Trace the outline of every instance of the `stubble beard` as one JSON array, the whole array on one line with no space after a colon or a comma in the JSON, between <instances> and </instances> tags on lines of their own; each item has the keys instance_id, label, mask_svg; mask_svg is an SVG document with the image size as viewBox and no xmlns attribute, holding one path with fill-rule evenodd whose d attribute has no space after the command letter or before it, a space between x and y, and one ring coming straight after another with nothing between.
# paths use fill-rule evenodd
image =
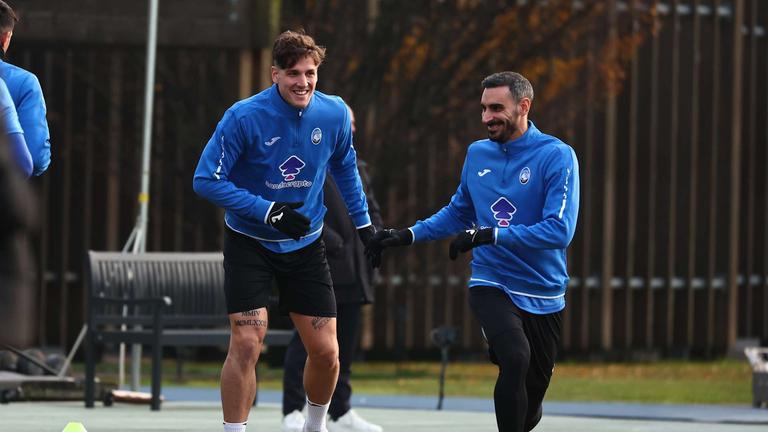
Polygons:
<instances>
[{"instance_id":1,"label":"stubble beard","mask_svg":"<svg viewBox=\"0 0 768 432\"><path fill-rule=\"evenodd\" d=\"M504 121L501 126L503 126L494 134L489 131L488 136L490 140L499 143L503 143L508 141L514 134L518 130L515 124L509 121Z\"/></svg>"}]
</instances>

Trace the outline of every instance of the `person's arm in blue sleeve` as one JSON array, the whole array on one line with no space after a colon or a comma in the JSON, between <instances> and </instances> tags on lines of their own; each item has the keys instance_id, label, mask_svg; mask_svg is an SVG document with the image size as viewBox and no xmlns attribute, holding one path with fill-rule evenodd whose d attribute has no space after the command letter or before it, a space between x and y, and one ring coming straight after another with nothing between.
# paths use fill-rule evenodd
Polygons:
<instances>
[{"instance_id":1,"label":"person's arm in blue sleeve","mask_svg":"<svg viewBox=\"0 0 768 432\"><path fill-rule=\"evenodd\" d=\"M496 244L504 246L521 246L536 249L564 249L569 245L574 235L578 215L579 201L579 183L578 162L575 154L570 147L562 146L555 151L547 165L546 180L546 195L542 221L530 226L514 225L504 229L496 229Z\"/></svg>"},{"instance_id":2,"label":"person's arm in blue sleeve","mask_svg":"<svg viewBox=\"0 0 768 432\"><path fill-rule=\"evenodd\" d=\"M23 129L20 124L16 108L11 95L5 82L0 78L0 128L4 130L9 150L9 154L14 162L19 171L25 178L29 178L33 172L33 160L26 141Z\"/></svg>"},{"instance_id":3,"label":"person's arm in blue sleeve","mask_svg":"<svg viewBox=\"0 0 768 432\"><path fill-rule=\"evenodd\" d=\"M446 238L466 229L471 228L474 224L476 217L474 206L466 184L466 169L467 164L466 159L462 171L460 184L452 198L449 204L427 219L423 221L419 221L413 226L410 229L413 234L414 242L428 241Z\"/></svg>"},{"instance_id":4,"label":"person's arm in blue sleeve","mask_svg":"<svg viewBox=\"0 0 768 432\"><path fill-rule=\"evenodd\" d=\"M46 105L40 83L34 75L30 74L22 86L23 91L16 105L20 125L24 131L24 135L33 163L35 176L39 176L47 170L51 161L51 151L49 130L46 115Z\"/></svg>"},{"instance_id":5,"label":"person's arm in blue sleeve","mask_svg":"<svg viewBox=\"0 0 768 432\"><path fill-rule=\"evenodd\" d=\"M25 178L29 178L33 173L33 165L32 158L28 149L23 133L11 133L6 135L7 139L15 165L19 168L21 173Z\"/></svg>"},{"instance_id":6,"label":"person's arm in blue sleeve","mask_svg":"<svg viewBox=\"0 0 768 432\"><path fill-rule=\"evenodd\" d=\"M203 151L195 172L193 180L193 189L200 196L228 211L234 212L242 217L267 223L266 219L273 202L256 195L245 189L237 187L229 178L230 171L244 150L247 142L240 123L231 111L227 111Z\"/></svg>"},{"instance_id":7,"label":"person's arm in blue sleeve","mask_svg":"<svg viewBox=\"0 0 768 432\"><path fill-rule=\"evenodd\" d=\"M357 229L363 228L371 225L367 202L360 177L357 169L356 154L352 142L352 134L349 113L345 106L344 124L334 151L329 162L330 171L346 204L350 216Z\"/></svg>"}]
</instances>

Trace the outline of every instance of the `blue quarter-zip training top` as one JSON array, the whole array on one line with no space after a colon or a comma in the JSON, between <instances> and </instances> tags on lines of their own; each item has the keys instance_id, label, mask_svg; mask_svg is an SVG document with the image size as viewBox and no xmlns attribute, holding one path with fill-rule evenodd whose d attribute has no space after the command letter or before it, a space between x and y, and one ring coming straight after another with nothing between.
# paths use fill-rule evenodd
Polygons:
<instances>
[{"instance_id":1,"label":"blue quarter-zip training top","mask_svg":"<svg viewBox=\"0 0 768 432\"><path fill-rule=\"evenodd\" d=\"M46 171L51 161L50 137L46 115L46 106L41 87L37 78L33 73L14 65L0 60L0 76L5 82L15 105L20 125L23 130L27 146L33 162L34 175L38 176Z\"/></svg>"},{"instance_id":2,"label":"blue quarter-zip training top","mask_svg":"<svg viewBox=\"0 0 768 432\"><path fill-rule=\"evenodd\" d=\"M366 199L356 165L356 154L353 146L349 111L341 98L315 91L309 104L302 110L287 104L279 93L277 86L273 86L247 99L238 102L228 109L204 149L194 175L193 186L197 194L225 209L225 223L233 230L259 240L262 245L275 252L282 253L299 249L319 238L326 209L323 204L323 187L326 171L330 171L344 198L351 217L358 229L370 225ZM275 202L305 202L297 211L312 220L309 234L296 241L267 224L267 217Z\"/></svg>"},{"instance_id":3,"label":"blue quarter-zip training top","mask_svg":"<svg viewBox=\"0 0 768 432\"><path fill-rule=\"evenodd\" d=\"M450 203L428 219L416 223L411 229L415 241L434 240L450 236L470 227L494 227L495 244L474 248L469 286L494 286L507 292L518 307L533 313L551 313L562 309L568 280L566 261L566 248L574 236L579 206L579 182L577 158L572 148L555 137L540 132L531 121L527 130L520 138L501 144L487 139L474 142L468 149L461 176L461 182Z\"/></svg>"}]
</instances>

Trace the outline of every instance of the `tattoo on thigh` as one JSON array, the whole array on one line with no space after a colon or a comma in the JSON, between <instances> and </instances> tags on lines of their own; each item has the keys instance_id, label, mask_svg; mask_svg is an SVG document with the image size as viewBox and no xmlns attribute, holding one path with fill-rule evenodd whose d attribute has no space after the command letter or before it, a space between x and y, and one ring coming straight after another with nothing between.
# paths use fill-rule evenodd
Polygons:
<instances>
[{"instance_id":1,"label":"tattoo on thigh","mask_svg":"<svg viewBox=\"0 0 768 432\"><path fill-rule=\"evenodd\" d=\"M240 327L244 326L263 327L267 327L267 322L266 320L256 319L245 319L241 320L235 320L235 325Z\"/></svg>"},{"instance_id":2,"label":"tattoo on thigh","mask_svg":"<svg viewBox=\"0 0 768 432\"><path fill-rule=\"evenodd\" d=\"M267 320L263 319L253 318L248 317L260 317L261 310L255 308L254 310L242 312L240 314L243 319L235 320L235 325L240 327L244 326L263 327L267 327Z\"/></svg>"},{"instance_id":3,"label":"tattoo on thigh","mask_svg":"<svg viewBox=\"0 0 768 432\"><path fill-rule=\"evenodd\" d=\"M314 329L317 330L325 326L330 320L330 318L326 317L313 317L313 318L311 322Z\"/></svg>"}]
</instances>

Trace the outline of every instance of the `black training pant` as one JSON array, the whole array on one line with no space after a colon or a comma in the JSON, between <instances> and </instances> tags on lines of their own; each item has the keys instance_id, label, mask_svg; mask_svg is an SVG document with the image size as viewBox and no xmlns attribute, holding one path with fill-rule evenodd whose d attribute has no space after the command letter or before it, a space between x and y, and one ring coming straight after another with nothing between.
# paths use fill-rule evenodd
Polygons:
<instances>
[{"instance_id":1,"label":"black training pant","mask_svg":"<svg viewBox=\"0 0 768 432\"><path fill-rule=\"evenodd\" d=\"M543 315L532 314L518 308L504 291L498 288L486 286L470 287L469 303L488 341L491 360L499 366L499 373L494 393L494 397L497 425L500 432L523 432L532 430L541 419L541 405L553 371L561 327L561 312Z\"/></svg>"},{"instance_id":2,"label":"black training pant","mask_svg":"<svg viewBox=\"0 0 768 432\"><path fill-rule=\"evenodd\" d=\"M351 407L350 402L352 390L350 383L351 365L353 356L356 351L361 317L361 303L338 303L337 308L337 336L339 344L340 373L337 384L330 403L329 414L334 421L347 413ZM294 332L293 337L287 348L285 358L283 384L283 416L295 410L302 410L305 404L305 394L303 386L303 371L307 356L306 351L300 339L298 332Z\"/></svg>"}]
</instances>

